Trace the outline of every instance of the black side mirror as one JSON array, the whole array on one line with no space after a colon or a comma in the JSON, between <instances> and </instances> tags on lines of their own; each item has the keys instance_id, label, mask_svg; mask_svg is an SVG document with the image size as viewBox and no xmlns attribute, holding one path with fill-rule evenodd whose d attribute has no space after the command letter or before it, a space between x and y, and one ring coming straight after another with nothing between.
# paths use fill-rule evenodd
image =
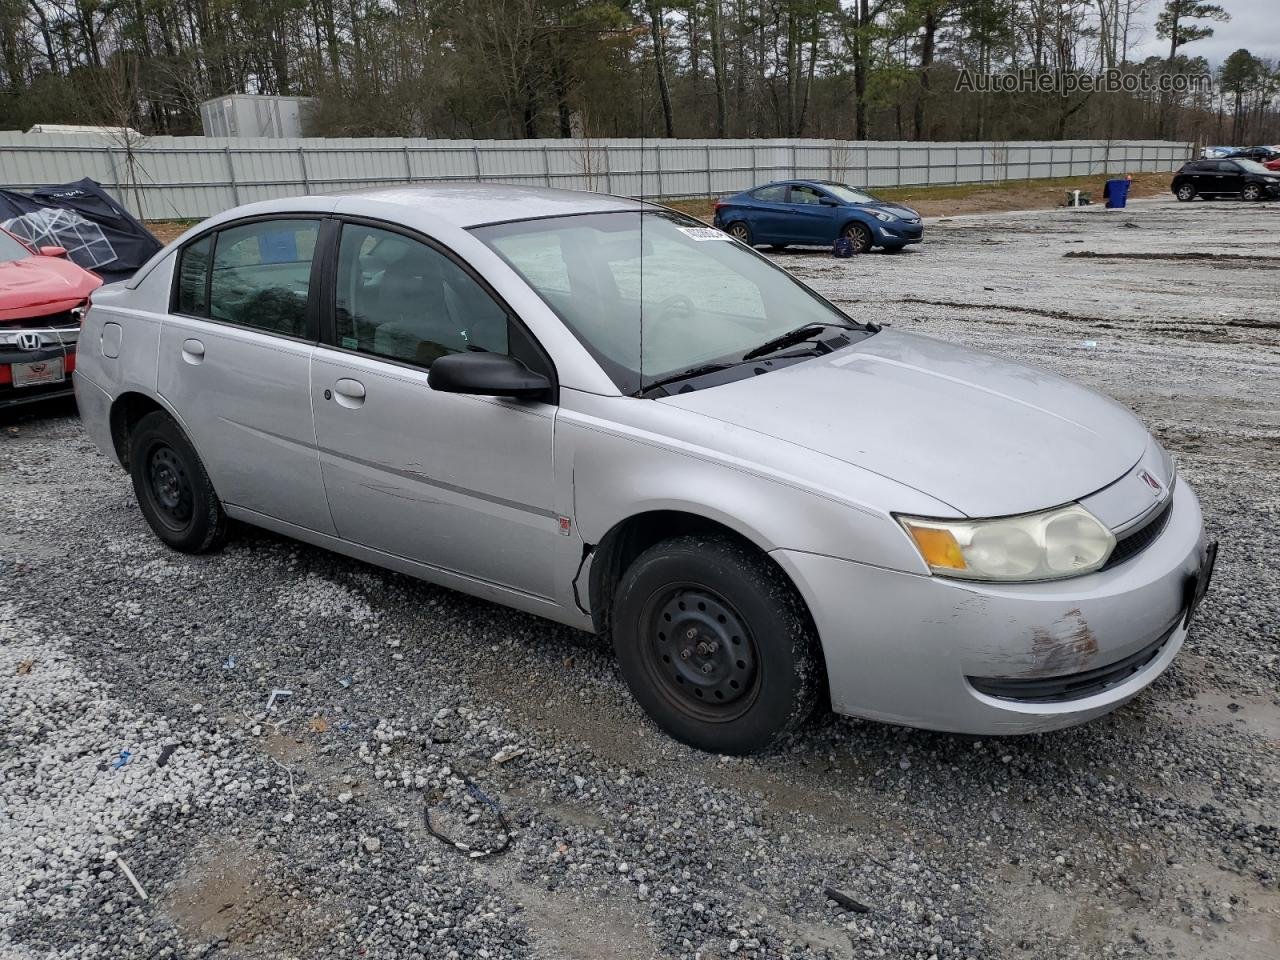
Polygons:
<instances>
[{"instance_id":1,"label":"black side mirror","mask_svg":"<svg viewBox=\"0 0 1280 960\"><path fill-rule=\"evenodd\" d=\"M836 207L841 206L841 202L833 198L824 196L819 198L819 203L824 206Z\"/></svg>"},{"instance_id":2,"label":"black side mirror","mask_svg":"<svg viewBox=\"0 0 1280 960\"><path fill-rule=\"evenodd\" d=\"M486 352L466 352L442 356L433 361L428 371L428 382L432 389L451 393L520 398L532 398L545 394L550 388L550 383L546 377L531 371L517 360L506 355Z\"/></svg>"}]
</instances>

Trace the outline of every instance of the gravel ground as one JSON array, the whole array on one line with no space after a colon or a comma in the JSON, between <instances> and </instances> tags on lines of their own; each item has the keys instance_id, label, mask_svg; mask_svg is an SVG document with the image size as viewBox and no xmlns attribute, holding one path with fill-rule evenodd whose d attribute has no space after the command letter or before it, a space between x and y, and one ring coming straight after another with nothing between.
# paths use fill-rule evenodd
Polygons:
<instances>
[{"instance_id":1,"label":"gravel ground","mask_svg":"<svg viewBox=\"0 0 1280 960\"><path fill-rule=\"evenodd\" d=\"M1005 740L961 738L825 716L775 753L742 761L698 754L659 735L631 702L608 652L582 634L243 527L220 555L192 558L167 551L146 529L125 476L93 450L68 407L26 412L0 425L0 958L562 958L731 957L920 958L1276 957L1280 934L1280 646L1280 575L1267 539L1280 521L1280 254L1280 206L1153 202L1110 214L1096 209L932 221L923 248L838 261L816 254L780 254L780 261L853 312L1040 364L1107 391L1137 410L1176 454L1223 546L1216 581L1181 658L1148 692L1114 715L1074 730ZM430 824L468 849L442 843L426 829Z\"/></svg>"}]
</instances>

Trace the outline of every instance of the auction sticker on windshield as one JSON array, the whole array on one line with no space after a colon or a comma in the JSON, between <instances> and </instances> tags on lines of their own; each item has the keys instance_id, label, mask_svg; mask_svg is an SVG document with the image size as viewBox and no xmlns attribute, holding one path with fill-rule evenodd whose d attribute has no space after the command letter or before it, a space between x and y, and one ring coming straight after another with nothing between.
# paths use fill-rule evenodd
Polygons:
<instances>
[{"instance_id":1,"label":"auction sticker on windshield","mask_svg":"<svg viewBox=\"0 0 1280 960\"><path fill-rule=\"evenodd\" d=\"M710 240L727 240L732 238L718 229L709 227L698 227L676 226L679 231L695 240L701 241Z\"/></svg>"}]
</instances>

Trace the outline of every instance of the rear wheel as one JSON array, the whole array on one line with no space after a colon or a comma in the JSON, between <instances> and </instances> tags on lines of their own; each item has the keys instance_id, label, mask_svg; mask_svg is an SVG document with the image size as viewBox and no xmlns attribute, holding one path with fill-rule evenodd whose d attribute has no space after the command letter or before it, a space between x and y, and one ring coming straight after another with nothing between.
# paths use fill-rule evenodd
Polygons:
<instances>
[{"instance_id":1,"label":"rear wheel","mask_svg":"<svg viewBox=\"0 0 1280 960\"><path fill-rule=\"evenodd\" d=\"M136 497L144 516L157 536L174 549L190 553L208 552L221 546L225 539L226 515L200 460L186 436L170 416L157 411L144 416L130 434L129 465Z\"/></svg>"},{"instance_id":2,"label":"rear wheel","mask_svg":"<svg viewBox=\"0 0 1280 960\"><path fill-rule=\"evenodd\" d=\"M842 231L841 235L850 241L855 254L867 253L871 250L873 241L870 229L863 224L855 222L847 225Z\"/></svg>"},{"instance_id":3,"label":"rear wheel","mask_svg":"<svg viewBox=\"0 0 1280 960\"><path fill-rule=\"evenodd\" d=\"M1243 200L1252 202L1257 201L1262 199L1262 188L1257 184L1250 183L1243 187L1241 195Z\"/></svg>"},{"instance_id":4,"label":"rear wheel","mask_svg":"<svg viewBox=\"0 0 1280 960\"><path fill-rule=\"evenodd\" d=\"M742 221L735 221L727 226L727 232L736 239L745 244L752 245L752 235L751 230L748 224Z\"/></svg>"},{"instance_id":5,"label":"rear wheel","mask_svg":"<svg viewBox=\"0 0 1280 960\"><path fill-rule=\"evenodd\" d=\"M1184 202L1193 200L1196 195L1196 189L1191 183L1183 183L1177 187L1175 194L1178 200Z\"/></svg>"},{"instance_id":6,"label":"rear wheel","mask_svg":"<svg viewBox=\"0 0 1280 960\"><path fill-rule=\"evenodd\" d=\"M715 753L741 754L763 749L810 717L823 683L819 646L809 616L792 585L775 566L753 549L723 536L686 536L659 543L640 555L622 576L611 617L616 654L633 696L660 727L685 743Z\"/></svg>"}]
</instances>

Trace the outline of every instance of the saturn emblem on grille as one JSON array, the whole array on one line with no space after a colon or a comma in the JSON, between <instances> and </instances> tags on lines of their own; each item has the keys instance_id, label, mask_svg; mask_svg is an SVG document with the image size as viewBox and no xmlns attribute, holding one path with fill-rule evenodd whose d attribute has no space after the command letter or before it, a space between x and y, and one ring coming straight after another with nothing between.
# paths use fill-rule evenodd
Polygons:
<instances>
[{"instance_id":1,"label":"saturn emblem on grille","mask_svg":"<svg viewBox=\"0 0 1280 960\"><path fill-rule=\"evenodd\" d=\"M1159 480L1157 479L1144 468L1138 471L1138 475L1148 486L1157 498L1163 493L1163 487Z\"/></svg>"}]
</instances>

